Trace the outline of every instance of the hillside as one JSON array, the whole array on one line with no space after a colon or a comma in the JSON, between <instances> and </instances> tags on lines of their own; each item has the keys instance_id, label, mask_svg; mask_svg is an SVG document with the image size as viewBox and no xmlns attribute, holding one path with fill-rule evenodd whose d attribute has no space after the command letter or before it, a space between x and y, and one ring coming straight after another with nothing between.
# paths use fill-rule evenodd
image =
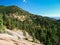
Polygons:
<instances>
[{"instance_id":1,"label":"hillside","mask_svg":"<svg viewBox=\"0 0 60 45\"><path fill-rule=\"evenodd\" d=\"M58 44L59 45L60 39L59 40L60 36L59 37L60 33L60 25L58 21L52 18L39 16L37 15L32 14L16 6L0 6L0 18L1 16L0 21L1 19L0 23L1 21L1 26L4 27L4 26L8 28L6 29L14 30L16 27L17 31L18 29L23 30L25 36L25 31L29 33L29 36L30 34L33 38L32 37L33 41L31 42L36 42L38 40L42 43L46 45L57 45ZM0 31L1 32L5 32L2 28L2 31ZM27 38L26 37L26 39L27 39Z\"/></svg>"}]
</instances>

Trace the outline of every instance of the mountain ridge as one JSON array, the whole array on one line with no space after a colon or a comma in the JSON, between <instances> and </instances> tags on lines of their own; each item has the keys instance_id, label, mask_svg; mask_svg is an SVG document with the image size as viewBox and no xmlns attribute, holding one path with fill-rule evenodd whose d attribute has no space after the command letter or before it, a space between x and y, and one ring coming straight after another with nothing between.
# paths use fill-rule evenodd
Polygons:
<instances>
[{"instance_id":1,"label":"mountain ridge","mask_svg":"<svg viewBox=\"0 0 60 45\"><path fill-rule=\"evenodd\" d=\"M6 28L9 29L13 30L14 28L19 29L20 29L29 33L33 38L33 42L36 42L36 39L40 41L41 42L43 42L43 44L48 45L56 45L60 43L58 43L59 41L59 37L60 39L59 33L60 35L59 31L60 33L59 29L60 30L59 26L60 28L60 26L59 22L55 19L47 17L40 16L32 14L26 11L21 9L21 11L19 7L13 6L8 6L6 7L7 6L0 8L0 16L2 16L3 22L3 26L4 26L8 27ZM1 6L0 5L0 7L1 7ZM2 29L2 31L3 31L3 30Z\"/></svg>"}]
</instances>

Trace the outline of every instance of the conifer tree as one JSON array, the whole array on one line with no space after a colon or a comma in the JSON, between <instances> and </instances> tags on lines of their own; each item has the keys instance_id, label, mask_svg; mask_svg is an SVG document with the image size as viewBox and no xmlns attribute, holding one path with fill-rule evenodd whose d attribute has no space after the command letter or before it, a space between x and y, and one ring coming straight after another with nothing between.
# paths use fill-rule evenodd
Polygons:
<instances>
[{"instance_id":1,"label":"conifer tree","mask_svg":"<svg viewBox=\"0 0 60 45\"><path fill-rule=\"evenodd\" d=\"M3 16L4 15L0 14L0 31L2 34L5 30L3 24Z\"/></svg>"}]
</instances>

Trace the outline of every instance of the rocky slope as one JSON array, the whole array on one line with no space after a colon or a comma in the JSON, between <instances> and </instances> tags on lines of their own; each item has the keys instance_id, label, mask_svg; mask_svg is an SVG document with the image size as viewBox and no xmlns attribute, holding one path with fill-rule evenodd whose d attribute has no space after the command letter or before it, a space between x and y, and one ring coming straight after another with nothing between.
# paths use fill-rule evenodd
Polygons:
<instances>
[{"instance_id":1,"label":"rocky slope","mask_svg":"<svg viewBox=\"0 0 60 45\"><path fill-rule=\"evenodd\" d=\"M6 33L2 33L2 35L0 32L0 45L41 45L43 44L32 42L30 41L32 40L27 40L25 38L25 36L24 36L22 31L12 31L8 29L6 29ZM32 36L28 37L28 39L31 37Z\"/></svg>"}]
</instances>

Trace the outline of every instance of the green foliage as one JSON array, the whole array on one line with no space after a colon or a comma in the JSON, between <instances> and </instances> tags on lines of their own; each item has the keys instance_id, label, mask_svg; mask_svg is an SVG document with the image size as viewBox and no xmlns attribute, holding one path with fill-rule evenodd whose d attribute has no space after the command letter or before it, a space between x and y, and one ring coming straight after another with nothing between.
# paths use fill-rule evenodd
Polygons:
<instances>
[{"instance_id":1,"label":"green foliage","mask_svg":"<svg viewBox=\"0 0 60 45\"><path fill-rule=\"evenodd\" d=\"M60 33L60 23L58 22L54 19L49 18L36 15L31 14L15 6L11 6L3 7L5 6L2 7L0 6L1 7L0 10L1 12L2 10L3 18L3 25L4 25L9 29L14 29L15 28L20 29L24 31L26 31L33 37L33 41L37 41L35 39L39 40L39 41L44 43L46 45L57 45L58 41L59 43ZM14 12L15 14L18 13L17 15L26 15L26 17L27 15L26 20L23 21L23 22L19 20L18 19L13 17L12 15ZM2 16L1 14L0 16ZM11 14L11 15L10 16L10 14ZM2 19L2 18L1 17L1 19Z\"/></svg>"},{"instance_id":2,"label":"green foliage","mask_svg":"<svg viewBox=\"0 0 60 45\"><path fill-rule=\"evenodd\" d=\"M5 30L3 24L3 16L0 12L0 31L1 33L5 32Z\"/></svg>"}]
</instances>

